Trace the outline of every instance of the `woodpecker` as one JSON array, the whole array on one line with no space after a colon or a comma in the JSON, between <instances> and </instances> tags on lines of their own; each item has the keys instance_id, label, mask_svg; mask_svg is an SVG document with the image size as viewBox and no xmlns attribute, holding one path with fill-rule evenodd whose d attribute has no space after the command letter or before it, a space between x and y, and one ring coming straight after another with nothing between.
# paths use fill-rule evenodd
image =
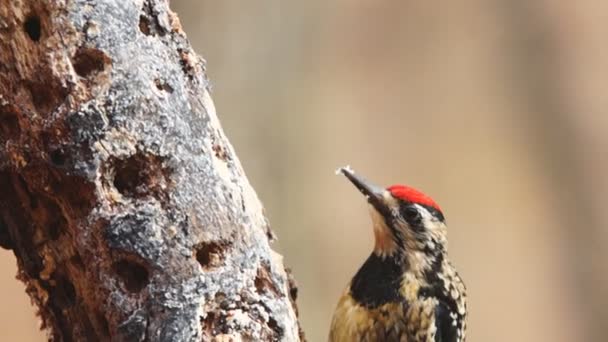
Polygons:
<instances>
[{"instance_id":1,"label":"woodpecker","mask_svg":"<svg viewBox=\"0 0 608 342\"><path fill-rule=\"evenodd\" d=\"M330 327L329 342L361 341L366 342L378 341L419 342L465 342L467 308L466 303L465 285L447 257L447 228L442 210L430 197L408 186L394 185L385 189L374 185L354 173L349 167L338 170L352 182L368 200L375 239L374 250L352 279L337 304Z\"/></svg>"}]
</instances>

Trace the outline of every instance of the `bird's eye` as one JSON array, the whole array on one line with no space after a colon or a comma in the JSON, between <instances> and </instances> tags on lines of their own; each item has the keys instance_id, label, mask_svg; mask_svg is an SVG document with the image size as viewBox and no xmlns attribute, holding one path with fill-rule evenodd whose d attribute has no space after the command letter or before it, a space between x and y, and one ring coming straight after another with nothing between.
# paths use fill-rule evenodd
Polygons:
<instances>
[{"instance_id":1,"label":"bird's eye","mask_svg":"<svg viewBox=\"0 0 608 342\"><path fill-rule=\"evenodd\" d=\"M421 218L420 213L417 208L416 208L412 206L408 206L402 209L402 215L408 222L412 223L419 222Z\"/></svg>"}]
</instances>

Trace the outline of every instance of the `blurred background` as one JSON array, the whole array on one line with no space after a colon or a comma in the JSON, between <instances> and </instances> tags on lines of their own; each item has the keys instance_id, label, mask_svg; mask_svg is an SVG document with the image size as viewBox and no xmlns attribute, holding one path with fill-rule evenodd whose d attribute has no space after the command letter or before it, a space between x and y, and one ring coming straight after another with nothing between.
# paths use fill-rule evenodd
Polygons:
<instances>
[{"instance_id":1,"label":"blurred background","mask_svg":"<svg viewBox=\"0 0 608 342\"><path fill-rule=\"evenodd\" d=\"M310 342L325 341L335 303L346 283L369 254L374 241L364 198L333 170L347 164L378 184L405 183L424 190L442 206L448 220L451 258L469 287L469 341L606 341L608 332L608 220L603 207L608 193L608 95L606 83L608 76L608 3L597 1L464 0L459 2L324 0L197 1L173 0L172 4L197 51L208 61L208 70L220 119L266 209L280 242L274 244L294 272L300 288L299 307L303 326ZM15 258L4 249L0 255L0 330L4 340L43 341L22 284L15 280Z\"/></svg>"}]
</instances>

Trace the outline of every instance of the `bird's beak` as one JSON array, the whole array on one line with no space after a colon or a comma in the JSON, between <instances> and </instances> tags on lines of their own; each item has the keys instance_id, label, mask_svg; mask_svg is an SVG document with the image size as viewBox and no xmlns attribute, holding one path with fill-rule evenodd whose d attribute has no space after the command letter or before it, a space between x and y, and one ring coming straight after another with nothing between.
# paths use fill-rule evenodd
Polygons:
<instances>
[{"instance_id":1,"label":"bird's beak","mask_svg":"<svg viewBox=\"0 0 608 342\"><path fill-rule=\"evenodd\" d=\"M339 171L351 181L359 190L359 191L365 195L369 203L377 210L381 213L386 213L389 209L385 199L384 194L386 190L380 187L373 184L362 177L355 174L351 169L347 167L342 167Z\"/></svg>"}]
</instances>

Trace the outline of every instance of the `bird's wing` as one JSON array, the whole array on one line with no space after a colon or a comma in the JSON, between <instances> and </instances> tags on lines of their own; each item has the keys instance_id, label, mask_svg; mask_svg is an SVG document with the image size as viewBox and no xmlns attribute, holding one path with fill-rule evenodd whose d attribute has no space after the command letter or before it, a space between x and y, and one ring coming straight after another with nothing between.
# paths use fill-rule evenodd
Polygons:
<instances>
[{"instance_id":1,"label":"bird's wing","mask_svg":"<svg viewBox=\"0 0 608 342\"><path fill-rule=\"evenodd\" d=\"M458 328L453 317L450 315L450 311L448 305L440 300L435 308L435 325L437 329L435 337L435 342L457 342L458 336Z\"/></svg>"}]
</instances>

